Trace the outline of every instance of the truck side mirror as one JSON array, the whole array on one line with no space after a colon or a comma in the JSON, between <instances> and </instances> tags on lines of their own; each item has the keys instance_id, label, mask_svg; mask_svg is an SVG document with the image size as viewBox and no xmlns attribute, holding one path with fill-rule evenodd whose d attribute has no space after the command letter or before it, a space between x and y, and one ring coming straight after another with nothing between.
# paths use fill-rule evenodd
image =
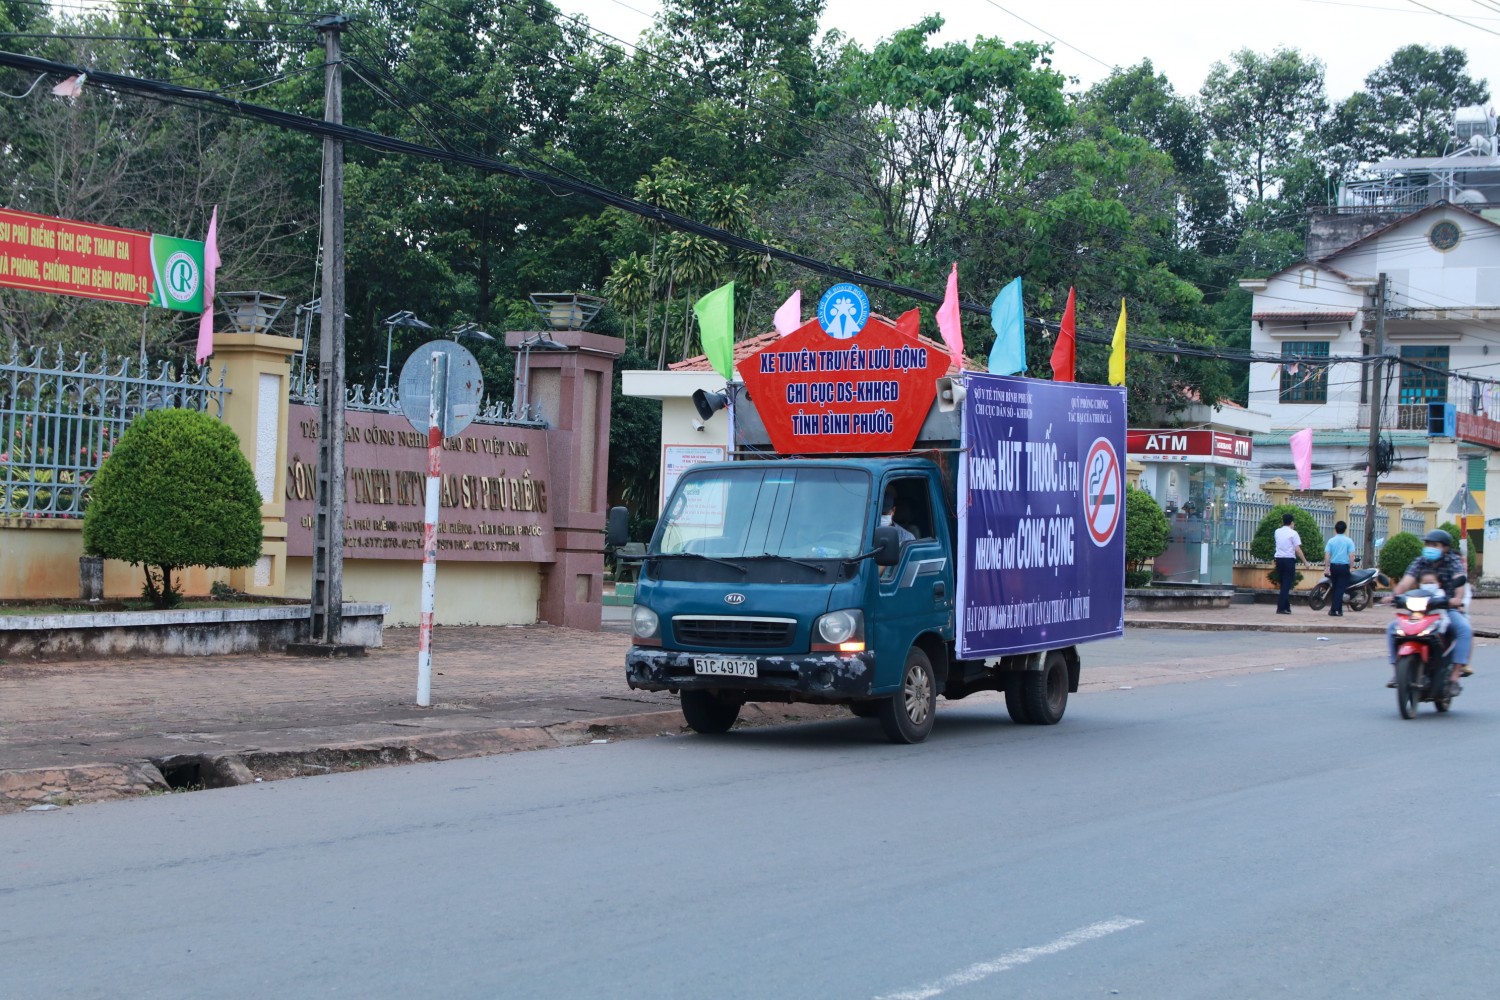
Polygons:
<instances>
[{"instance_id":1,"label":"truck side mirror","mask_svg":"<svg viewBox=\"0 0 1500 1000\"><path fill-rule=\"evenodd\" d=\"M629 513L627 507L618 506L609 509L607 516L605 543L607 547L616 548L628 542Z\"/></svg>"},{"instance_id":2,"label":"truck side mirror","mask_svg":"<svg viewBox=\"0 0 1500 1000\"><path fill-rule=\"evenodd\" d=\"M894 566L899 562L900 554L900 535L895 527L882 525L875 529L873 539L876 565L881 567Z\"/></svg>"}]
</instances>

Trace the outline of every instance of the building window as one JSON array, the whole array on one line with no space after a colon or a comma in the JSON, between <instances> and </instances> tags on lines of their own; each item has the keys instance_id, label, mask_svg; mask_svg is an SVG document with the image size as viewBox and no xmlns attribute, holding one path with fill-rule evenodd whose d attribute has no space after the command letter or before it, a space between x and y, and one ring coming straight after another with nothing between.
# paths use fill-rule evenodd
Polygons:
<instances>
[{"instance_id":1,"label":"building window","mask_svg":"<svg viewBox=\"0 0 1500 1000\"><path fill-rule=\"evenodd\" d=\"M1448 388L1449 348L1445 346L1403 346L1399 352L1402 361L1399 400L1402 405L1423 405L1436 402L1447 402ZM1411 362L1425 366L1420 368L1407 364Z\"/></svg>"},{"instance_id":2,"label":"building window","mask_svg":"<svg viewBox=\"0 0 1500 1000\"><path fill-rule=\"evenodd\" d=\"M1317 288L1317 272L1312 268L1303 268L1299 274L1299 287L1304 288Z\"/></svg>"},{"instance_id":3,"label":"building window","mask_svg":"<svg viewBox=\"0 0 1500 1000\"><path fill-rule=\"evenodd\" d=\"M1289 341L1282 344L1283 362L1281 368L1280 403L1327 403L1327 369L1326 359L1329 354L1329 343L1316 341Z\"/></svg>"}]
</instances>

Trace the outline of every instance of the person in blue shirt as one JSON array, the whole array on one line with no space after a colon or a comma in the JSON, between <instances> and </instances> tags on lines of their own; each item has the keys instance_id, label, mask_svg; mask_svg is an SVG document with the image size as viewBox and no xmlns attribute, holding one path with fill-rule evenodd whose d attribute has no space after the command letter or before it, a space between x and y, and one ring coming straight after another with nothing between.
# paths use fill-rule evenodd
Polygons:
<instances>
[{"instance_id":1,"label":"person in blue shirt","mask_svg":"<svg viewBox=\"0 0 1500 1000\"><path fill-rule=\"evenodd\" d=\"M1351 574L1351 563L1355 546L1346 533L1347 523L1341 520L1334 525L1335 535L1325 544L1326 571L1331 583L1332 591L1329 616L1343 616L1343 599Z\"/></svg>"}]
</instances>

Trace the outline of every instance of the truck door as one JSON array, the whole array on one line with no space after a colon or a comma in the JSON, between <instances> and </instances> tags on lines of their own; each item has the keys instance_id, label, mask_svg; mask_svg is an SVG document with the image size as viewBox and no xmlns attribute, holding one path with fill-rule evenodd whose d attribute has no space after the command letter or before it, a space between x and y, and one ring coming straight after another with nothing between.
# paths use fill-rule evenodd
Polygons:
<instances>
[{"instance_id":1,"label":"truck door","mask_svg":"<svg viewBox=\"0 0 1500 1000\"><path fill-rule=\"evenodd\" d=\"M883 501L894 496L892 523L905 530L900 557L895 566L882 568L877 581L878 605L866 622L871 631L877 656L877 687L893 686L898 682L908 649L917 635L929 630L945 636L954 605L954 569L941 508L937 505L932 478L923 475L897 476L884 483Z\"/></svg>"}]
</instances>

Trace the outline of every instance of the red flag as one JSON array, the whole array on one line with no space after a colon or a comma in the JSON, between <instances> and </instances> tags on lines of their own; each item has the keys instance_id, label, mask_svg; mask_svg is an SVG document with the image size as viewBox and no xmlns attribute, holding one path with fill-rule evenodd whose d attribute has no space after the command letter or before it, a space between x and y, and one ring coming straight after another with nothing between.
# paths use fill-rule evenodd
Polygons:
<instances>
[{"instance_id":1,"label":"red flag","mask_svg":"<svg viewBox=\"0 0 1500 1000\"><path fill-rule=\"evenodd\" d=\"M1075 381L1076 338L1075 321L1075 289L1070 287L1066 307L1061 321L1060 328L1050 360L1054 381Z\"/></svg>"},{"instance_id":2,"label":"red flag","mask_svg":"<svg viewBox=\"0 0 1500 1000\"><path fill-rule=\"evenodd\" d=\"M959 370L963 371L963 341L961 327L957 266L955 261L947 283L945 297L936 314L937 324L943 339L949 350L955 367Z\"/></svg>"},{"instance_id":3,"label":"red flag","mask_svg":"<svg viewBox=\"0 0 1500 1000\"><path fill-rule=\"evenodd\" d=\"M213 298L215 290L216 270L221 263L217 246L217 205L212 212L204 249L203 299L204 307L200 320L196 352L196 362L202 364L213 354Z\"/></svg>"}]
</instances>

